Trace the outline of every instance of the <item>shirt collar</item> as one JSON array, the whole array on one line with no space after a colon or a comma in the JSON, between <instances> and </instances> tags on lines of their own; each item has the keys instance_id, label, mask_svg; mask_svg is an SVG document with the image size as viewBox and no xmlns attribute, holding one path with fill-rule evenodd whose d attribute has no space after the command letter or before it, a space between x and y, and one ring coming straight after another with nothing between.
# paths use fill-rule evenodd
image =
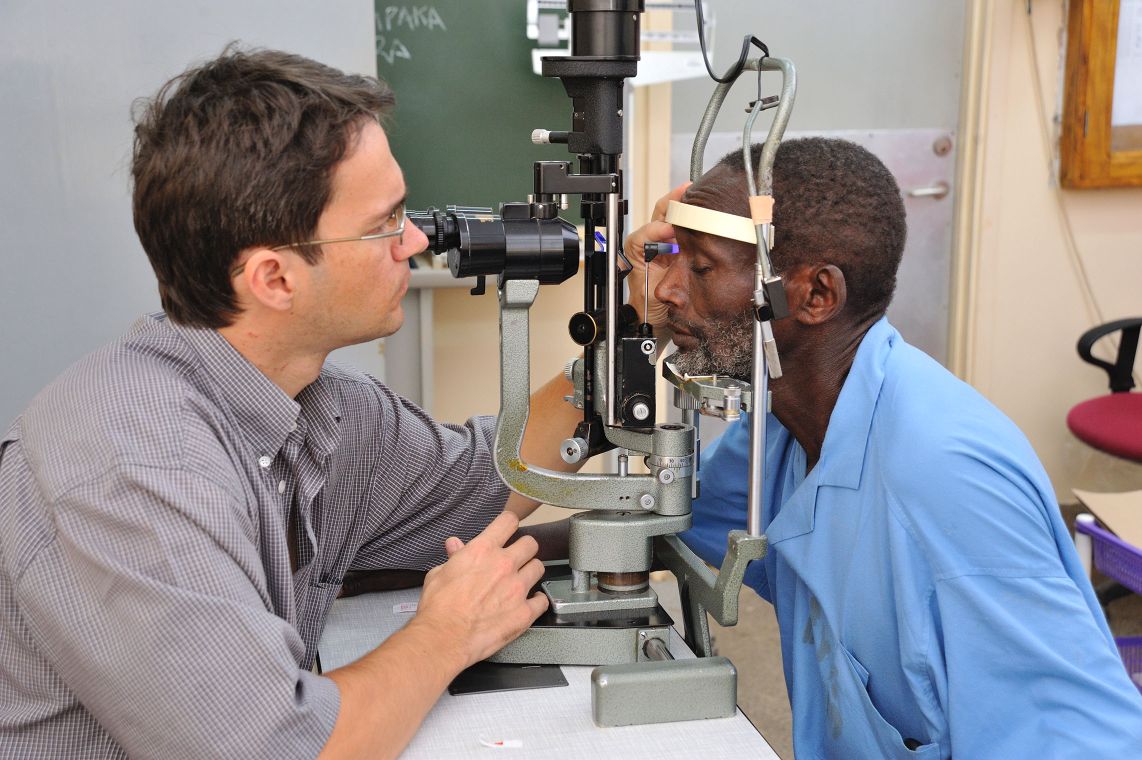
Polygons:
<instances>
[{"instance_id":1,"label":"shirt collar","mask_svg":"<svg viewBox=\"0 0 1142 760\"><path fill-rule=\"evenodd\" d=\"M780 492L789 495L784 503L777 506L775 517L765 530L771 544L813 532L815 524L815 514L820 486L831 486L857 490L861 481L873 416L884 380L886 360L893 346L899 338L899 334L883 316L863 337L830 419L819 460L811 472L802 478L806 465L804 450L794 440L790 468L780 468L787 478Z\"/></svg>"},{"instance_id":2,"label":"shirt collar","mask_svg":"<svg viewBox=\"0 0 1142 760\"><path fill-rule=\"evenodd\" d=\"M233 414L244 437L253 444L260 455L275 456L289 434L297 426L301 405L289 396L253 365L214 329L191 327L168 322L176 333L182 335L199 357L206 372Z\"/></svg>"},{"instance_id":3,"label":"shirt collar","mask_svg":"<svg viewBox=\"0 0 1142 760\"><path fill-rule=\"evenodd\" d=\"M830 418L817 468L818 485L833 486L855 489L860 485L872 420L885 376L885 363L892 348L900 335L889 323L886 317L882 317L868 331L863 338Z\"/></svg>"},{"instance_id":4,"label":"shirt collar","mask_svg":"<svg viewBox=\"0 0 1142 760\"><path fill-rule=\"evenodd\" d=\"M340 425L341 409L336 395L333 391L331 382L324 368L316 380L301 391L297 397L303 415L308 424L307 443L316 454L323 456L332 453L340 441L341 431Z\"/></svg>"}]
</instances>

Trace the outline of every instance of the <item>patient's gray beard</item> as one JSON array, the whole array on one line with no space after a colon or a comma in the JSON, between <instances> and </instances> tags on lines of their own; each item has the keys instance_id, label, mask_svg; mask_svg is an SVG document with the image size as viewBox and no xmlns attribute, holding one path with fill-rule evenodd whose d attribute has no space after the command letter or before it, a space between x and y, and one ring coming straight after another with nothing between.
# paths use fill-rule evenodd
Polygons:
<instances>
[{"instance_id":1,"label":"patient's gray beard","mask_svg":"<svg viewBox=\"0 0 1142 760\"><path fill-rule=\"evenodd\" d=\"M693 323L670 315L670 321L683 327L699 340L697 348L677 353L674 361L677 369L689 375L701 375L716 374L746 381L750 380L752 374L753 310L748 310L731 319L710 322L704 330Z\"/></svg>"}]
</instances>

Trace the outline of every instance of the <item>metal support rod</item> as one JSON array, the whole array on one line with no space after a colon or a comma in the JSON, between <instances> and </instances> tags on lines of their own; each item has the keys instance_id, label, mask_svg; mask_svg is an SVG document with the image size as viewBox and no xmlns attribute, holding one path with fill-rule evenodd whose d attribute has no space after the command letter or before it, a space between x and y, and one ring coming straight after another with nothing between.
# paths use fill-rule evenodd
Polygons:
<instances>
[{"instance_id":1,"label":"metal support rod","mask_svg":"<svg viewBox=\"0 0 1142 760\"><path fill-rule=\"evenodd\" d=\"M649 291L650 269L648 264L644 268L644 301L643 322L649 322Z\"/></svg>"},{"instance_id":2,"label":"metal support rod","mask_svg":"<svg viewBox=\"0 0 1142 760\"><path fill-rule=\"evenodd\" d=\"M757 180L762 194L769 194L772 190L772 168L776 157L776 153L790 117L796 90L796 71L791 61L779 58L766 57L760 61L757 68L761 70L778 71L782 72L782 87L779 104L762 151Z\"/></svg>"},{"instance_id":3,"label":"metal support rod","mask_svg":"<svg viewBox=\"0 0 1142 760\"><path fill-rule=\"evenodd\" d=\"M746 62L744 70L755 71L761 70L782 71L783 83L779 102L769 133L769 139L774 139L772 150L763 150L762 163L759 180L762 190L769 190L772 185L772 162L790 116L796 91L796 72L792 62L785 59L766 57L762 59L752 59ZM733 81L717 85L700 122L691 153L690 179L695 182L702 176L705 147L723 102L733 85Z\"/></svg>"},{"instance_id":4,"label":"metal support rod","mask_svg":"<svg viewBox=\"0 0 1142 760\"><path fill-rule=\"evenodd\" d=\"M579 570L572 568L572 590L577 593L586 593L590 590L591 582L591 572L586 570Z\"/></svg>"},{"instance_id":5,"label":"metal support rod","mask_svg":"<svg viewBox=\"0 0 1142 760\"><path fill-rule=\"evenodd\" d=\"M425 410L431 412L434 406L434 298L433 291L429 289L420 289L417 294L417 304L419 320L420 386L420 395L419 404Z\"/></svg>"},{"instance_id":6,"label":"metal support rod","mask_svg":"<svg viewBox=\"0 0 1142 760\"><path fill-rule=\"evenodd\" d=\"M695 500L700 496L700 472L701 450L700 415L694 409L682 409L682 416L683 423L693 426L694 454L694 472L692 478L692 489L691 498Z\"/></svg>"},{"instance_id":7,"label":"metal support rod","mask_svg":"<svg viewBox=\"0 0 1142 760\"><path fill-rule=\"evenodd\" d=\"M747 512L747 533L751 536L762 536L762 525L763 487L765 471L765 448L768 387L769 375L764 347L763 322L755 318L753 322L753 360L751 381L753 390L753 406L750 412L749 484ZM755 267L755 293L758 300L764 298L762 266L759 262Z\"/></svg>"},{"instance_id":8,"label":"metal support rod","mask_svg":"<svg viewBox=\"0 0 1142 760\"><path fill-rule=\"evenodd\" d=\"M618 213L619 205L619 193L613 192L607 194L607 227L606 240L607 269L606 280L607 294L606 315L607 364L606 371L607 385L605 390L606 396L606 425L612 426L616 425L615 412L616 379L615 374L617 354L616 337L616 324L618 320L618 301L616 283L618 252L622 242L620 238Z\"/></svg>"},{"instance_id":9,"label":"metal support rod","mask_svg":"<svg viewBox=\"0 0 1142 760\"><path fill-rule=\"evenodd\" d=\"M673 656L669 651L667 645L661 638L651 637L646 640L643 649L645 655L651 660L659 661L674 660Z\"/></svg>"}]
</instances>

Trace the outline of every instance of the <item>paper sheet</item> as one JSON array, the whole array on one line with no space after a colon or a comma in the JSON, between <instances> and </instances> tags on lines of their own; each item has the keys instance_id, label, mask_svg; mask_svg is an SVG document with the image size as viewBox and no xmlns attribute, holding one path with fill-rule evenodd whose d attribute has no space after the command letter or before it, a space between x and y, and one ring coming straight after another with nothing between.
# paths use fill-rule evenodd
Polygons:
<instances>
[{"instance_id":1,"label":"paper sheet","mask_svg":"<svg viewBox=\"0 0 1142 760\"><path fill-rule=\"evenodd\" d=\"M562 666L569 686L557 688L441 697L402 756L404 760L451 758L556 758L601 760L607 758L669 760L690 760L694 758L749 758L759 760L780 760L740 710L732 718L598 729L591 720L591 667ZM392 615L393 605L413 603L419 596L419 588L339 599L333 606L319 645L323 667L329 671L363 656L413 617L408 614ZM669 647L675 657L694 657L673 632ZM480 741L519 742L519 745L492 750Z\"/></svg>"},{"instance_id":2,"label":"paper sheet","mask_svg":"<svg viewBox=\"0 0 1142 760\"><path fill-rule=\"evenodd\" d=\"M1075 489L1073 492L1080 502L1111 531L1124 541L1136 547L1142 548L1142 490L1122 493L1098 493Z\"/></svg>"}]
</instances>

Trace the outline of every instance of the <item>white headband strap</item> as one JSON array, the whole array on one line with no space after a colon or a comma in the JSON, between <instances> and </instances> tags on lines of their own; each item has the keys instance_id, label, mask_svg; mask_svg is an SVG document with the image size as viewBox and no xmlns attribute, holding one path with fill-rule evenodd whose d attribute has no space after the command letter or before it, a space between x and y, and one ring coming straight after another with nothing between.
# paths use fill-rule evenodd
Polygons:
<instances>
[{"instance_id":1,"label":"white headband strap","mask_svg":"<svg viewBox=\"0 0 1142 760\"><path fill-rule=\"evenodd\" d=\"M665 221L673 225L693 230L753 244L757 242L756 230L753 221L749 218L670 200Z\"/></svg>"}]
</instances>

